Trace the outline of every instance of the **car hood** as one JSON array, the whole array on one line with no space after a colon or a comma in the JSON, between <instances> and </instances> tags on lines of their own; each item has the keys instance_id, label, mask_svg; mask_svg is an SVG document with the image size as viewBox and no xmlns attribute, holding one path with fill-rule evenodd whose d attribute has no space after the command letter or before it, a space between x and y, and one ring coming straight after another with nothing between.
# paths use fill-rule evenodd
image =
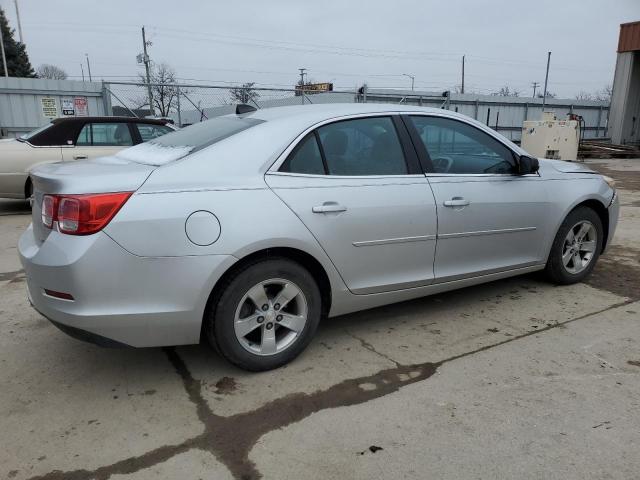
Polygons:
<instances>
[{"instance_id":1,"label":"car hood","mask_svg":"<svg viewBox=\"0 0 640 480\"><path fill-rule=\"evenodd\" d=\"M581 163L567 161L546 159L539 159L540 166L546 168L551 168L559 172L564 173L585 173L596 174L598 173Z\"/></svg>"}]
</instances>

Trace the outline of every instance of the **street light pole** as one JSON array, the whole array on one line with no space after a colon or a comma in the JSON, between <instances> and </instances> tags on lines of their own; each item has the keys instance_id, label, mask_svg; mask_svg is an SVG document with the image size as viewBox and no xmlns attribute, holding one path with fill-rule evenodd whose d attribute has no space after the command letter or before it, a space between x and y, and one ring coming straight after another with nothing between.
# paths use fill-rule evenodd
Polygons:
<instances>
[{"instance_id":1,"label":"street light pole","mask_svg":"<svg viewBox=\"0 0 640 480\"><path fill-rule=\"evenodd\" d=\"M0 48L2 55L2 59L4 71L4 76L8 78L8 71L6 59L6 55L4 45L2 30L0 28Z\"/></svg>"},{"instance_id":2,"label":"street light pole","mask_svg":"<svg viewBox=\"0 0 640 480\"><path fill-rule=\"evenodd\" d=\"M147 46L151 43L146 41L145 28L143 25L142 29L143 51L143 58L145 66L148 98L150 115L155 117L155 111L153 103L153 97L151 84L150 73L150 60L147 51Z\"/></svg>"},{"instance_id":3,"label":"street light pole","mask_svg":"<svg viewBox=\"0 0 640 480\"><path fill-rule=\"evenodd\" d=\"M19 36L20 43L24 43L20 17L20 14L18 4L18 0L14 0L16 14Z\"/></svg>"},{"instance_id":4,"label":"street light pole","mask_svg":"<svg viewBox=\"0 0 640 480\"><path fill-rule=\"evenodd\" d=\"M462 58L462 73L461 90L461 94L464 94L465 92L465 55L463 55Z\"/></svg>"},{"instance_id":5,"label":"street light pole","mask_svg":"<svg viewBox=\"0 0 640 480\"><path fill-rule=\"evenodd\" d=\"M543 101L542 109L544 114L544 109L546 104L547 90L549 72L550 62L551 53L549 50L548 55L548 57L546 71L544 88Z\"/></svg>"},{"instance_id":6,"label":"street light pole","mask_svg":"<svg viewBox=\"0 0 640 480\"><path fill-rule=\"evenodd\" d=\"M305 74L306 68L299 68L300 74L300 83L301 95L301 99L303 106L305 103L305 88L304 90L305 84L305 80L304 78L306 74L306 72Z\"/></svg>"},{"instance_id":7,"label":"street light pole","mask_svg":"<svg viewBox=\"0 0 640 480\"><path fill-rule=\"evenodd\" d=\"M92 82L92 77L91 73L90 64L88 53L86 53L85 56L86 56L86 60L88 69L88 72L89 82Z\"/></svg>"},{"instance_id":8,"label":"street light pole","mask_svg":"<svg viewBox=\"0 0 640 480\"><path fill-rule=\"evenodd\" d=\"M411 91L414 91L414 84L415 76L409 74L403 73L402 75L410 78L411 80Z\"/></svg>"}]
</instances>

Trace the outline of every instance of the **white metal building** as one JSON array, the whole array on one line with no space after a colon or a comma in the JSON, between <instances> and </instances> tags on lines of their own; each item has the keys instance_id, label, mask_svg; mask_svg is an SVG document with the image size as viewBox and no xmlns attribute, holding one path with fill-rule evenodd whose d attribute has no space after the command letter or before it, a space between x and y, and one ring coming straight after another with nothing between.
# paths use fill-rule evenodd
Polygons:
<instances>
[{"instance_id":1,"label":"white metal building","mask_svg":"<svg viewBox=\"0 0 640 480\"><path fill-rule=\"evenodd\" d=\"M611 106L609 129L612 142L618 144L640 144L640 21L623 24L620 27L620 32Z\"/></svg>"}]
</instances>

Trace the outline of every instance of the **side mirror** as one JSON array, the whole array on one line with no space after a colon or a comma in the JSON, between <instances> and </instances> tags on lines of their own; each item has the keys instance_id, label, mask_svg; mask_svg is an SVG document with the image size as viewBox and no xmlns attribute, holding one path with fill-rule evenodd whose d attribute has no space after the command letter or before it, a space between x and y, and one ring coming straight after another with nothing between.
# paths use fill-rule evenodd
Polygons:
<instances>
[{"instance_id":1,"label":"side mirror","mask_svg":"<svg viewBox=\"0 0 640 480\"><path fill-rule=\"evenodd\" d=\"M537 158L525 155L521 155L519 159L518 164L518 174L523 175L537 173L539 169L539 162Z\"/></svg>"}]
</instances>

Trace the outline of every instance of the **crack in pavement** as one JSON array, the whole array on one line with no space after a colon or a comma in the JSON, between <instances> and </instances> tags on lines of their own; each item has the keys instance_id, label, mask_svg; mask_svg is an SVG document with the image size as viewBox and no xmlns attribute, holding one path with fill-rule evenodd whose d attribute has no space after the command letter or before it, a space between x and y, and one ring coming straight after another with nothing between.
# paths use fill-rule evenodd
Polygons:
<instances>
[{"instance_id":1,"label":"crack in pavement","mask_svg":"<svg viewBox=\"0 0 640 480\"><path fill-rule=\"evenodd\" d=\"M399 367L402 365L397 361L387 355L376 350L374 346L365 340L346 330L343 330L346 334L359 341L362 347L383 358L389 361Z\"/></svg>"},{"instance_id":2,"label":"crack in pavement","mask_svg":"<svg viewBox=\"0 0 640 480\"><path fill-rule=\"evenodd\" d=\"M258 440L267 433L300 421L314 413L328 409L362 404L398 391L402 387L428 379L443 365L491 349L632 303L632 299L569 320L544 327L435 362L427 362L411 365L396 364L393 368L385 369L371 375L342 381L326 389L307 394L302 392L290 394L266 403L254 410L229 416L215 415L202 394L202 383L195 379L174 348L163 349L177 373L181 378L187 395L196 408L197 415L204 428L204 432L179 444L162 446L139 456L134 456L94 470L83 469L68 471L55 470L40 476L33 477L29 480L71 480L92 479L105 480L115 474L130 474L161 463L179 454L195 449L209 452L225 465L237 480L253 480L263 478L257 467L249 458L250 452Z\"/></svg>"}]
</instances>

